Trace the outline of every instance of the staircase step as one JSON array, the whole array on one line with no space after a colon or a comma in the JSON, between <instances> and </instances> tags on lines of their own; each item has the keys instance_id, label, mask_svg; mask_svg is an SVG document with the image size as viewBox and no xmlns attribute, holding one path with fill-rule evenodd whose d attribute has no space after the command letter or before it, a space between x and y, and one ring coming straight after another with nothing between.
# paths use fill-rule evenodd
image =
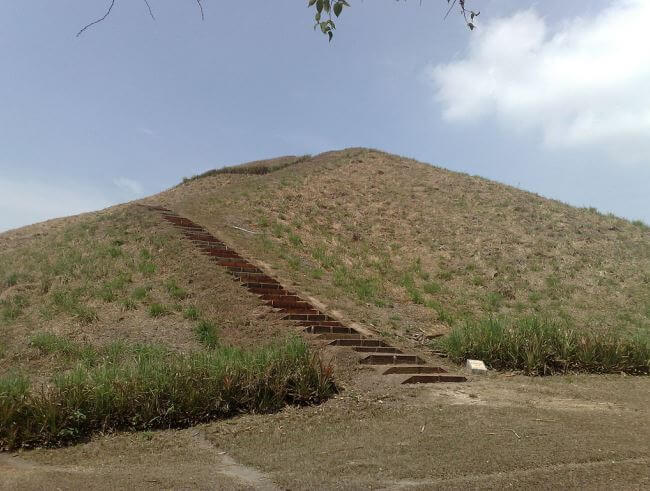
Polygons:
<instances>
[{"instance_id":1,"label":"staircase step","mask_svg":"<svg viewBox=\"0 0 650 491\"><path fill-rule=\"evenodd\" d=\"M211 244L217 244L221 245L224 250L226 246L222 241L218 240L211 235L201 234L185 234L186 237L199 246L199 249L203 249L204 245L203 242L207 242Z\"/></svg>"},{"instance_id":2,"label":"staircase step","mask_svg":"<svg viewBox=\"0 0 650 491\"><path fill-rule=\"evenodd\" d=\"M319 335L318 335L316 339L327 340L362 340L363 336L360 334L355 334L349 333L351 334L339 333L324 333Z\"/></svg>"},{"instance_id":3,"label":"staircase step","mask_svg":"<svg viewBox=\"0 0 650 491\"><path fill-rule=\"evenodd\" d=\"M307 307L302 306L300 307L273 307L278 308L278 312L285 313L292 315L302 315L313 316L320 315L318 310L311 308L307 303Z\"/></svg>"},{"instance_id":4,"label":"staircase step","mask_svg":"<svg viewBox=\"0 0 650 491\"><path fill-rule=\"evenodd\" d=\"M253 293L259 294L260 292L275 291L285 291L282 286L278 283L269 283L247 282L242 282L242 286L243 285Z\"/></svg>"},{"instance_id":5,"label":"staircase step","mask_svg":"<svg viewBox=\"0 0 650 491\"><path fill-rule=\"evenodd\" d=\"M441 374L443 375L413 375L401 383L404 384L431 383L456 382L466 382L467 378L463 376Z\"/></svg>"},{"instance_id":6,"label":"staircase step","mask_svg":"<svg viewBox=\"0 0 650 491\"><path fill-rule=\"evenodd\" d=\"M291 294L278 294L272 293L274 294L262 294L260 298L266 301L292 301L299 302L303 301L299 296Z\"/></svg>"},{"instance_id":7,"label":"staircase step","mask_svg":"<svg viewBox=\"0 0 650 491\"><path fill-rule=\"evenodd\" d=\"M290 314L283 317L282 320L299 320L320 321L324 321L328 319L328 316L323 314Z\"/></svg>"},{"instance_id":8,"label":"staircase step","mask_svg":"<svg viewBox=\"0 0 650 491\"><path fill-rule=\"evenodd\" d=\"M237 254L236 252L230 249L222 243L211 243L204 245L200 246L199 248L203 253L208 254L212 252L230 251L232 253ZM234 257L228 257L222 258L216 257L212 259L217 262L224 260L237 261L244 259L240 257L232 258Z\"/></svg>"},{"instance_id":9,"label":"staircase step","mask_svg":"<svg viewBox=\"0 0 650 491\"><path fill-rule=\"evenodd\" d=\"M225 249L211 249L204 251L208 256L222 258L242 258L239 254L231 250Z\"/></svg>"},{"instance_id":10,"label":"staircase step","mask_svg":"<svg viewBox=\"0 0 650 491\"><path fill-rule=\"evenodd\" d=\"M364 352L383 353L402 354L402 351L397 348L393 347L388 347L382 346L372 347L362 346L360 347L354 347L353 350L357 352Z\"/></svg>"},{"instance_id":11,"label":"staircase step","mask_svg":"<svg viewBox=\"0 0 650 491\"><path fill-rule=\"evenodd\" d=\"M330 320L317 322L306 320L304 321L300 321L299 324L308 327L316 325L320 326L339 327L346 327L341 323L337 321L333 320Z\"/></svg>"},{"instance_id":12,"label":"staircase step","mask_svg":"<svg viewBox=\"0 0 650 491\"><path fill-rule=\"evenodd\" d=\"M196 233L208 234L207 230L202 227L203 226L195 225L197 224L191 226L179 225L175 224L174 226L183 233L187 233L191 234Z\"/></svg>"},{"instance_id":13,"label":"staircase step","mask_svg":"<svg viewBox=\"0 0 650 491\"><path fill-rule=\"evenodd\" d=\"M423 365L427 363L424 360L415 355L399 354L372 354L358 361L362 364L377 365L412 364L418 364Z\"/></svg>"},{"instance_id":14,"label":"staircase step","mask_svg":"<svg viewBox=\"0 0 650 491\"><path fill-rule=\"evenodd\" d=\"M262 272L258 273L236 272L232 272L232 274L243 282L252 282L268 284L273 284L278 283L275 279L270 277Z\"/></svg>"},{"instance_id":15,"label":"staircase step","mask_svg":"<svg viewBox=\"0 0 650 491\"><path fill-rule=\"evenodd\" d=\"M353 350L359 353L386 353L401 354L402 352L399 348L394 348L391 346L354 346Z\"/></svg>"},{"instance_id":16,"label":"staircase step","mask_svg":"<svg viewBox=\"0 0 650 491\"><path fill-rule=\"evenodd\" d=\"M389 368L383 372L384 375L397 374L421 374L442 373L446 373L446 370L441 367L436 366L420 365L414 366L394 366Z\"/></svg>"},{"instance_id":17,"label":"staircase step","mask_svg":"<svg viewBox=\"0 0 650 491\"><path fill-rule=\"evenodd\" d=\"M199 227L197 224L188 219L175 216L165 215L163 215L164 219L176 225L186 227Z\"/></svg>"},{"instance_id":18,"label":"staircase step","mask_svg":"<svg viewBox=\"0 0 650 491\"><path fill-rule=\"evenodd\" d=\"M341 334L360 334L355 329L343 326L331 326L313 325L304 329L303 332L310 334L336 333Z\"/></svg>"},{"instance_id":19,"label":"staircase step","mask_svg":"<svg viewBox=\"0 0 650 491\"><path fill-rule=\"evenodd\" d=\"M385 347L389 346L382 340L372 339L343 339L339 338L332 341L329 345L335 346L356 347Z\"/></svg>"},{"instance_id":20,"label":"staircase step","mask_svg":"<svg viewBox=\"0 0 650 491\"><path fill-rule=\"evenodd\" d=\"M227 267L253 268L258 269L254 265L243 259L224 258L224 259L215 260L220 266ZM263 271L257 270L261 273Z\"/></svg>"},{"instance_id":21,"label":"staircase step","mask_svg":"<svg viewBox=\"0 0 650 491\"><path fill-rule=\"evenodd\" d=\"M244 284L250 292L259 295L263 296L268 295L275 295L279 296L292 295L292 293L286 290L281 287L275 286L267 288L265 287L255 287L249 285L255 285L252 283L246 283Z\"/></svg>"},{"instance_id":22,"label":"staircase step","mask_svg":"<svg viewBox=\"0 0 650 491\"><path fill-rule=\"evenodd\" d=\"M279 298L272 300L261 299L268 305L270 305L276 308L289 308L300 309L298 308L307 309L313 309L313 306L307 302L287 296L287 298Z\"/></svg>"}]
</instances>

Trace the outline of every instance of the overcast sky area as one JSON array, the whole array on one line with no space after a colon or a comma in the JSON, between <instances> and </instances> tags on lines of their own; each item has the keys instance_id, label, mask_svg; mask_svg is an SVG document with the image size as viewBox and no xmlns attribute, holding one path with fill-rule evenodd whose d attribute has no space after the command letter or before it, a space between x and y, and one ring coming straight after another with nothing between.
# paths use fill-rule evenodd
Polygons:
<instances>
[{"instance_id":1,"label":"overcast sky area","mask_svg":"<svg viewBox=\"0 0 650 491\"><path fill-rule=\"evenodd\" d=\"M332 44L312 29L312 15L304 1L204 0L205 22L193 0L149 0L157 21L150 19L143 1L118 0L110 16L78 38L74 35L86 23L102 15L110 0L33 0L0 4L0 231L49 218L93 210L155 193L207 169L275 156L311 154L354 146L372 147L466 173L479 175L578 206L593 206L602 211L650 222L650 0L568 2L564 0L468 0L468 6L481 10L479 28L471 33L456 14L444 19L446 1L349 0L352 7L343 13Z\"/></svg>"}]
</instances>

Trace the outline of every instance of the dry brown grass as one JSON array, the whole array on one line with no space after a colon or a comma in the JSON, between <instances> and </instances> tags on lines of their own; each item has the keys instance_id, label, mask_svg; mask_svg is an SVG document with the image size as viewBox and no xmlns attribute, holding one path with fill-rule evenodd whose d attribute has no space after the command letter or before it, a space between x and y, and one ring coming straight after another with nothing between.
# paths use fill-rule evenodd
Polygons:
<instances>
[{"instance_id":1,"label":"dry brown grass","mask_svg":"<svg viewBox=\"0 0 650 491\"><path fill-rule=\"evenodd\" d=\"M356 320L369 325L383 334L410 337L447 332L450 326L462 320L495 315L511 317L537 316L563 320L580 329L601 331L650 329L650 229L640 224L578 208L480 178L456 173L366 148L327 153L265 176L220 175L192 181L151 198L199 222L246 253L275 267L279 275ZM260 233L252 236L229 226L234 224Z\"/></svg>"}]
</instances>

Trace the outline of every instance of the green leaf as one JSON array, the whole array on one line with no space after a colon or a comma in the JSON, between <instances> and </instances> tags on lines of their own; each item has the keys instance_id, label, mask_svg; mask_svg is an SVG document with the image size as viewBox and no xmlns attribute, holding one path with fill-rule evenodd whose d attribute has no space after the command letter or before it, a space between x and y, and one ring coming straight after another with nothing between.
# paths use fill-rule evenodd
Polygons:
<instances>
[{"instance_id":1,"label":"green leaf","mask_svg":"<svg viewBox=\"0 0 650 491\"><path fill-rule=\"evenodd\" d=\"M335 3L333 8L334 14L338 17L342 11L343 5L340 1Z\"/></svg>"}]
</instances>

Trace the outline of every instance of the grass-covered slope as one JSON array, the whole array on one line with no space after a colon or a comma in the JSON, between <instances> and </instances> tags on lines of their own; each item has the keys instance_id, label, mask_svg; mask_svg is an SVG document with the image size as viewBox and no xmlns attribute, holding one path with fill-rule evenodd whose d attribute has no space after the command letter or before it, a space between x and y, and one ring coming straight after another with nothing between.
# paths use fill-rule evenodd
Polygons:
<instances>
[{"instance_id":1,"label":"grass-covered slope","mask_svg":"<svg viewBox=\"0 0 650 491\"><path fill-rule=\"evenodd\" d=\"M259 319L265 311L255 297L246 293L224 271L200 253L171 228L163 225L159 217L137 206L123 206L98 213L43 223L0 235L0 374L20 368L36 373L39 367L49 370L51 363L38 355L37 341L45 334L55 334L76 342L101 346L116 341L162 344L178 351L196 351L210 339L209 330L218 328L221 343L244 346L268 343L285 335L287 329L275 318Z\"/></svg>"},{"instance_id":2,"label":"grass-covered slope","mask_svg":"<svg viewBox=\"0 0 650 491\"><path fill-rule=\"evenodd\" d=\"M304 342L291 338L289 326L238 285L226 272L201 254L155 214L129 204L97 213L42 223L0 235L0 449L29 445L57 444L78 440L98 431L182 426L244 411L271 411L289 403L312 403L324 399L335 390L329 368L321 364Z\"/></svg>"},{"instance_id":3,"label":"grass-covered slope","mask_svg":"<svg viewBox=\"0 0 650 491\"><path fill-rule=\"evenodd\" d=\"M275 267L280 274L347 315L385 334L410 337L448 332L450 327L487 317L552 319L583 332L648 332L650 325L650 230L645 224L600 214L592 209L581 209L477 177L452 172L401 157L364 149L352 149L316 156L263 175L227 173L209 175L186 182L151 199L192 218L241 249ZM238 230L232 225L258 232L254 235Z\"/></svg>"}]
</instances>

